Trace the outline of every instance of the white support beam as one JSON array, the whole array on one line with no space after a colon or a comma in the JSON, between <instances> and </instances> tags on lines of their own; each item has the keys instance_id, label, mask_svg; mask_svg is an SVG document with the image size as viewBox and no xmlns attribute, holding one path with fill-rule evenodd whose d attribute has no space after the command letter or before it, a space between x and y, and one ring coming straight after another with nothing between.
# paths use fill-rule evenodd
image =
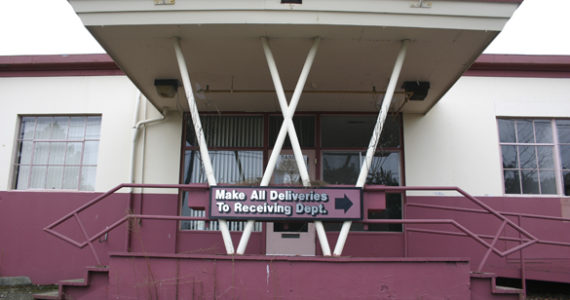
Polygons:
<instances>
[{"instance_id":1,"label":"white support beam","mask_svg":"<svg viewBox=\"0 0 570 300\"><path fill-rule=\"evenodd\" d=\"M174 47L177 61L185 93L190 110L191 117L198 142L201 158L206 175L208 183L211 187L217 184L208 150L206 141L194 96L186 63L180 44L180 39L176 38L174 42ZM226 220L218 220L227 255L234 255L234 248L229 229Z\"/></svg>"},{"instance_id":2,"label":"white support beam","mask_svg":"<svg viewBox=\"0 0 570 300\"><path fill-rule=\"evenodd\" d=\"M370 140L365 159L361 167L360 173L355 187L363 187L366 182L366 180L382 131L393 97L400 73L404 62L409 41L407 40L403 40L390 79L378 116L376 124ZM351 227L352 221L345 221L343 224L336 243L333 255L338 256L342 255L342 252Z\"/></svg>"},{"instance_id":3,"label":"white support beam","mask_svg":"<svg viewBox=\"0 0 570 300\"><path fill-rule=\"evenodd\" d=\"M316 37L307 56L289 105L288 104L275 61L266 38L262 36L261 40L264 52L275 88L277 94L278 100L284 119L281 127L267 166L262 179L260 186L268 186L284 142L286 135L289 135L294 155L303 184L306 188L310 186L310 179L292 119L308 76L313 63L320 42L320 38ZM331 256L330 247L321 221L316 221L315 223L321 247L325 256ZM249 220L245 227L237 250L237 254L243 254L245 251L255 221Z\"/></svg>"}]
</instances>

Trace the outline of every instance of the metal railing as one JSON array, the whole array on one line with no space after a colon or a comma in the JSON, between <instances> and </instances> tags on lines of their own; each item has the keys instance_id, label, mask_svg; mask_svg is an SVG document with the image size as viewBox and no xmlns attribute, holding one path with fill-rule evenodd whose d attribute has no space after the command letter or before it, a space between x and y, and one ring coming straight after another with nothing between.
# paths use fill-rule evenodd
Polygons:
<instances>
[{"instance_id":1,"label":"metal railing","mask_svg":"<svg viewBox=\"0 0 570 300\"><path fill-rule=\"evenodd\" d=\"M369 219L361 222L367 224L449 224L460 231L449 231L414 228L406 228L403 232L414 232L455 236L468 237L485 247L486 251L476 271L481 273L491 253L504 257L536 244L570 247L570 243L557 241L539 239L511 220L507 216L514 216L519 218L524 217L555 221L570 221L570 219L566 218L519 213L499 212L466 192L456 187L417 187L395 186L365 186L364 191L374 192L399 193L414 191L454 191L479 207L479 209L428 204L416 203L406 205L431 209L439 209L492 215L501 221L495 235L477 234L472 231L454 219ZM210 189L206 184L121 184L77 208L44 228L45 231L79 248L89 247L97 263L102 264L93 244L93 242L128 221L134 219L146 219L180 221L210 221L204 217L195 217L164 215L127 214L93 235L89 236L81 219L78 214L123 188L168 189L176 189L180 191L203 190ZM75 218L85 239L84 241L77 241L55 230L55 227L72 218ZM497 249L496 244L499 240L518 242L516 246L503 250ZM519 237L502 236L503 230L508 225L519 233ZM524 256L520 254L521 276L524 289ZM491 238L491 242L484 241Z\"/></svg>"}]
</instances>

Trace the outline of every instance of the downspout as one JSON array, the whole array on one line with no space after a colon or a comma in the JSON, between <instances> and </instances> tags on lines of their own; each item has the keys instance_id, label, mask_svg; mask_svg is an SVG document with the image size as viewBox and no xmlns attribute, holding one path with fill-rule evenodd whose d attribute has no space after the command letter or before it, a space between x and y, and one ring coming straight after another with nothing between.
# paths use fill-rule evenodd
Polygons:
<instances>
[{"instance_id":1,"label":"downspout","mask_svg":"<svg viewBox=\"0 0 570 300\"><path fill-rule=\"evenodd\" d=\"M148 124L164 120L166 115L166 111L162 112L159 111L160 116L156 118L146 120L138 121L138 115L140 108L142 95L140 91L137 94L134 112L133 115L132 140L130 162L130 166L129 183L135 183L135 170L136 166L135 161L138 138L139 129L147 124ZM134 188L130 188L129 194L128 207L129 211L133 208L133 204ZM130 248L130 230L127 230L126 237L125 245L128 252ZM142 199L139 204L140 210L141 215L142 213ZM146 117L146 104L145 107L145 113L143 117ZM144 143L143 145L143 152L144 150ZM144 160L142 163L144 164Z\"/></svg>"}]
</instances>

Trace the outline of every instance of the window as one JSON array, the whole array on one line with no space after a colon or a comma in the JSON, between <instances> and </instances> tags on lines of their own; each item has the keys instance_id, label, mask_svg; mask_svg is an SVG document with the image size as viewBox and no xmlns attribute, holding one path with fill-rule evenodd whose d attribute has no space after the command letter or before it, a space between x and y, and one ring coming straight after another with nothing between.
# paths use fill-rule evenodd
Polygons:
<instances>
[{"instance_id":1,"label":"window","mask_svg":"<svg viewBox=\"0 0 570 300\"><path fill-rule=\"evenodd\" d=\"M360 169L366 155L366 151L376 122L376 116L368 115L323 115L321 119L322 175L323 181L332 184L356 184ZM401 167L401 121L399 115L390 115L386 120L382 132L377 151L374 155L366 180L366 184L397 186L402 184ZM402 195L398 193L386 194L386 210L364 212L367 219L400 219L402 215ZM351 227L351 231L402 231L402 224L373 224L367 225L356 222ZM325 228L329 231L339 231L342 223L335 222L325 222Z\"/></svg>"},{"instance_id":2,"label":"window","mask_svg":"<svg viewBox=\"0 0 570 300\"><path fill-rule=\"evenodd\" d=\"M201 120L217 184L228 184L255 185L260 181L263 170L263 116L226 116L212 115L210 116L202 116ZM185 122L184 170L183 179L184 184L208 182L203 167L191 118L187 115ZM201 221L182 221L180 229L191 230L218 230L218 221L207 222ZM206 217L206 211L204 207L190 207L188 200L188 193L184 192L181 210L182 216ZM229 221L228 226L231 231L243 231L245 222L237 221ZM256 223L253 231L261 231L261 223Z\"/></svg>"},{"instance_id":3,"label":"window","mask_svg":"<svg viewBox=\"0 0 570 300\"><path fill-rule=\"evenodd\" d=\"M248 115L220 114L216 115L202 115L201 120L214 171L218 184L258 185L283 121L282 116L277 114L252 114ZM316 160L308 167L315 167L316 178L310 178L325 185L344 184L355 185L377 117L371 114L335 114L301 113L294 116L293 121L301 148L315 154ZM392 185L403 185L402 164L401 115L389 115L384 126L380 141L367 177L367 184ZM191 118L188 113L185 117L185 128L181 182L188 183L199 183L207 181L204 172ZM381 218L401 218L402 195L398 193L387 195L387 210L366 212L369 219ZM182 198L181 215L202 217L207 215L207 208L202 205L189 205L188 194L184 193ZM182 223L182 229L193 230L217 230L217 222L190 221ZM361 223L355 223L352 230L371 231L401 231L401 226L365 226ZM278 169L274 173L274 179L282 176L281 181L291 184L298 181L298 177L289 177L289 172L280 173ZM243 229L243 222L228 222L231 230L239 231ZM291 143L287 137L283 149L291 149ZM333 231L339 224L329 223L326 228ZM261 230L261 225L256 225L256 230ZM291 167L297 171L295 163Z\"/></svg>"},{"instance_id":4,"label":"window","mask_svg":"<svg viewBox=\"0 0 570 300\"><path fill-rule=\"evenodd\" d=\"M94 190L100 134L101 116L25 116L21 118L20 133L18 137L19 150L15 166L16 173L15 188L20 190L33 189L43 189Z\"/></svg>"},{"instance_id":5,"label":"window","mask_svg":"<svg viewBox=\"0 0 570 300\"><path fill-rule=\"evenodd\" d=\"M564 193L568 195L568 191L570 163L570 120L521 119L498 119L499 132L504 180L505 194L555 194Z\"/></svg>"}]
</instances>

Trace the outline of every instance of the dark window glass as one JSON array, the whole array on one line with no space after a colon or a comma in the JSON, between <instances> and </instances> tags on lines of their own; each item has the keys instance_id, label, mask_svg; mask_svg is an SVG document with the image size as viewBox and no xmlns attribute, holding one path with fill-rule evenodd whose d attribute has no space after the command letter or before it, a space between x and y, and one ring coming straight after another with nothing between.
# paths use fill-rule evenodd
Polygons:
<instances>
[{"instance_id":1,"label":"dark window glass","mask_svg":"<svg viewBox=\"0 0 570 300\"><path fill-rule=\"evenodd\" d=\"M560 143L570 143L570 120L556 120L556 125L558 133L558 139Z\"/></svg>"},{"instance_id":2,"label":"dark window glass","mask_svg":"<svg viewBox=\"0 0 570 300\"><path fill-rule=\"evenodd\" d=\"M547 120L535 120L534 122L535 130L536 142L539 143L551 143L553 142L552 135L552 129L551 122Z\"/></svg>"},{"instance_id":3,"label":"dark window glass","mask_svg":"<svg viewBox=\"0 0 570 300\"><path fill-rule=\"evenodd\" d=\"M501 147L503 160L503 168L518 168L518 162L517 155L516 146L506 145L508 146L503 146Z\"/></svg>"},{"instance_id":4,"label":"dark window glass","mask_svg":"<svg viewBox=\"0 0 570 300\"><path fill-rule=\"evenodd\" d=\"M568 196L569 194L570 196L570 171L566 171L561 175L563 176L564 188L564 194Z\"/></svg>"},{"instance_id":5,"label":"dark window glass","mask_svg":"<svg viewBox=\"0 0 570 300\"><path fill-rule=\"evenodd\" d=\"M504 171L505 188L505 192L508 194L519 194L521 193L520 184L519 171Z\"/></svg>"},{"instance_id":6,"label":"dark window glass","mask_svg":"<svg viewBox=\"0 0 570 300\"><path fill-rule=\"evenodd\" d=\"M560 157L562 169L570 169L570 145L561 145L560 148Z\"/></svg>"},{"instance_id":7,"label":"dark window glass","mask_svg":"<svg viewBox=\"0 0 570 300\"><path fill-rule=\"evenodd\" d=\"M533 129L533 125L532 121L528 120L517 120L516 122L517 134L517 142L520 143L535 143Z\"/></svg>"},{"instance_id":8,"label":"dark window glass","mask_svg":"<svg viewBox=\"0 0 570 300\"><path fill-rule=\"evenodd\" d=\"M508 143L512 143L516 142L515 127L514 123L515 124L514 120L504 119L500 119L498 120L499 130L500 142Z\"/></svg>"},{"instance_id":9,"label":"dark window glass","mask_svg":"<svg viewBox=\"0 0 570 300\"><path fill-rule=\"evenodd\" d=\"M522 170L521 172L522 182L523 194L539 194L538 175L536 171L528 171Z\"/></svg>"},{"instance_id":10,"label":"dark window glass","mask_svg":"<svg viewBox=\"0 0 570 300\"><path fill-rule=\"evenodd\" d=\"M263 116L219 116L201 116L201 123L208 148L221 147L251 148L252 147L263 147ZM198 145L192 121L188 116L186 124L186 137L185 139L187 147L197 147Z\"/></svg>"},{"instance_id":11,"label":"dark window glass","mask_svg":"<svg viewBox=\"0 0 570 300\"><path fill-rule=\"evenodd\" d=\"M556 194L556 185L555 172L553 171L542 171L541 169L540 174L540 180L541 194Z\"/></svg>"},{"instance_id":12,"label":"dark window glass","mask_svg":"<svg viewBox=\"0 0 570 300\"><path fill-rule=\"evenodd\" d=\"M363 148L368 147L370 140L377 118L376 116L346 116L326 115L321 117L321 139L323 148ZM378 147L383 148L395 148L400 147L401 143L400 138L400 117L395 115L388 116L384 125Z\"/></svg>"},{"instance_id":13,"label":"dark window glass","mask_svg":"<svg viewBox=\"0 0 570 300\"><path fill-rule=\"evenodd\" d=\"M315 147L315 118L312 116L293 116L293 122L299 142L302 147ZM282 124L283 120L283 116L270 116L269 121L269 146L272 147L274 146ZM287 134L283 147L286 148L291 148L290 138Z\"/></svg>"},{"instance_id":14,"label":"dark window glass","mask_svg":"<svg viewBox=\"0 0 570 300\"><path fill-rule=\"evenodd\" d=\"M323 170L323 181L329 184L355 184L359 174L361 166L364 161L366 152L337 152L331 151L329 152L323 152L322 160ZM366 182L368 184L374 184L395 186L400 185L400 156L399 152L377 152L373 158L371 166L369 170Z\"/></svg>"}]
</instances>

